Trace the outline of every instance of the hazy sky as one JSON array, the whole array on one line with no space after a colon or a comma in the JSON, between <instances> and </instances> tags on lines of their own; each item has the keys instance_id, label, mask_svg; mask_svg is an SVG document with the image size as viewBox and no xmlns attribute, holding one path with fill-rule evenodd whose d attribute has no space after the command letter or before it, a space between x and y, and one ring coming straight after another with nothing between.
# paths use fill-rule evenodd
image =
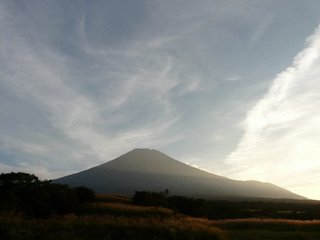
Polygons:
<instances>
[{"instance_id":1,"label":"hazy sky","mask_svg":"<svg viewBox=\"0 0 320 240\"><path fill-rule=\"evenodd\" d=\"M209 171L235 179L254 179L273 183L308 197L320 199L320 54L320 1L316 0L207 0L129 0L81 1L49 0L26 1L2 0L0 4L0 171L30 171L44 178L53 178L76 172L105 162L138 147L157 149L177 159Z\"/></svg>"}]
</instances>

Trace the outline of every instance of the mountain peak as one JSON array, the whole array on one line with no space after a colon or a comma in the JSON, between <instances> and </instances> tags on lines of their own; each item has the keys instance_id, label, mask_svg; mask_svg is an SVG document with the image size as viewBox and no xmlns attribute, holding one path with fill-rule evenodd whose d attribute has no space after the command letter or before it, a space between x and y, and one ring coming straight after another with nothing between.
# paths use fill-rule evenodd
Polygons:
<instances>
[{"instance_id":1,"label":"mountain peak","mask_svg":"<svg viewBox=\"0 0 320 240\"><path fill-rule=\"evenodd\" d=\"M155 149L143 148L136 148L126 153L127 154L161 154L166 155L161 152Z\"/></svg>"},{"instance_id":2,"label":"mountain peak","mask_svg":"<svg viewBox=\"0 0 320 240\"><path fill-rule=\"evenodd\" d=\"M133 149L130 151L129 152L144 151L144 152L151 151L156 151L158 150L147 148L137 148Z\"/></svg>"},{"instance_id":3,"label":"mountain peak","mask_svg":"<svg viewBox=\"0 0 320 240\"><path fill-rule=\"evenodd\" d=\"M139 148L134 149L123 155L115 159L90 169L71 175L55 180L58 182L68 184L72 186L79 186L83 185L92 188L97 192L106 193L117 193L132 194L137 190L142 190L161 191L165 189L170 189L170 192L180 195L208 197L227 197L234 196L255 197L278 198L303 198L275 185L253 181L238 181L215 175L193 167L174 159L159 151L153 149Z\"/></svg>"},{"instance_id":4,"label":"mountain peak","mask_svg":"<svg viewBox=\"0 0 320 240\"><path fill-rule=\"evenodd\" d=\"M143 148L136 148L126 153L127 154L142 154L146 155L144 154L153 155L158 154L167 156L168 157L167 155L155 149Z\"/></svg>"},{"instance_id":5,"label":"mountain peak","mask_svg":"<svg viewBox=\"0 0 320 240\"><path fill-rule=\"evenodd\" d=\"M178 161L157 150L153 149L142 148L138 148L132 150L125 154L113 160L103 164L103 166L114 169L119 170L143 172L156 173L175 174L175 175L180 173L182 168L185 175L186 169L193 170L194 168L188 165Z\"/></svg>"}]
</instances>

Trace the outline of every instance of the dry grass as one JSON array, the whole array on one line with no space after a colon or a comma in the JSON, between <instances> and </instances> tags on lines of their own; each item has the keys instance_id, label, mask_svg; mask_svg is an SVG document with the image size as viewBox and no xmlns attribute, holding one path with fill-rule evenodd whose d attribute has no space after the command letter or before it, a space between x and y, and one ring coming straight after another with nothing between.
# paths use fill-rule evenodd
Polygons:
<instances>
[{"instance_id":1,"label":"dry grass","mask_svg":"<svg viewBox=\"0 0 320 240\"><path fill-rule=\"evenodd\" d=\"M284 231L320 231L320 220L299 220L277 219L232 219L228 220L222 220L214 221L214 224L224 229L248 229L261 230Z\"/></svg>"},{"instance_id":2,"label":"dry grass","mask_svg":"<svg viewBox=\"0 0 320 240\"><path fill-rule=\"evenodd\" d=\"M96 194L96 200L100 202L123 202L130 203L132 200L132 196L125 195L121 194Z\"/></svg>"},{"instance_id":3,"label":"dry grass","mask_svg":"<svg viewBox=\"0 0 320 240\"><path fill-rule=\"evenodd\" d=\"M316 240L320 239L320 220L310 221L295 220L277 219L236 219L234 220L227 220L215 221L215 225L225 231L227 239L246 240L296 240Z\"/></svg>"},{"instance_id":4,"label":"dry grass","mask_svg":"<svg viewBox=\"0 0 320 240\"><path fill-rule=\"evenodd\" d=\"M150 207L134 205L126 203L116 202L105 202L103 203L90 203L86 205L89 207L95 208L95 207L99 208L112 209L126 211L140 211L138 212L145 211L152 211L156 210L163 211L170 213L174 212L172 210L160 207Z\"/></svg>"},{"instance_id":5,"label":"dry grass","mask_svg":"<svg viewBox=\"0 0 320 240\"><path fill-rule=\"evenodd\" d=\"M101 239L109 240L118 239L127 240L125 239L136 240L140 239L157 240L165 239L180 240L212 240L216 239L225 240L260 240L264 239L281 240L298 239L303 240L320 239L320 220L308 221L280 219L239 219L217 220L210 220L203 218L195 218L176 213L169 209L158 207L150 207L131 205L131 197L120 195L98 195L98 202L85 204L81 215L69 215L53 217L48 219L25 219L21 215L12 213L0 216L0 236L1 240L23 240L44 239L51 240L55 239L64 240L78 240Z\"/></svg>"},{"instance_id":6,"label":"dry grass","mask_svg":"<svg viewBox=\"0 0 320 240\"><path fill-rule=\"evenodd\" d=\"M192 239L212 239L223 239L223 232L219 229L208 222L202 221L197 219L187 218L181 216L177 217L134 217L136 218L121 216L108 215L100 216L92 215L82 216L68 215L66 216L53 218L45 220L41 220L31 219L27 220L17 216L8 218L4 217L0 217L0 233L3 239L11 239L15 240L26 239L41 239L41 237L46 236L46 239L62 239L71 240L75 239L79 240L84 239L175 239L181 239L185 240Z\"/></svg>"},{"instance_id":7,"label":"dry grass","mask_svg":"<svg viewBox=\"0 0 320 240\"><path fill-rule=\"evenodd\" d=\"M298 239L303 240L320 239L320 220L312 221L291 220L281 219L277 220L273 219L248 219L212 220L201 218L195 218L177 214L173 214L165 216L155 215L142 216L105 214L106 215L85 215L81 216L73 215L69 215L51 218L46 220L25 219L18 215L0 216L0 233L1 239L23 240L34 239L42 239L45 235L47 240L55 239L76 240L97 239L128 239L132 240L139 239L181 239L185 240L192 239L213 239L259 240L264 239L281 240ZM123 211L152 211L151 207L140 207L123 204L109 203L104 207L119 208Z\"/></svg>"},{"instance_id":8,"label":"dry grass","mask_svg":"<svg viewBox=\"0 0 320 240\"><path fill-rule=\"evenodd\" d=\"M122 202L97 202L93 203L89 203L87 204L83 207L83 212L87 214L97 214L95 215L112 214L117 215L132 216L136 217L137 216L143 216L145 217L150 215L163 216L169 216L174 215L173 211L169 209L160 207L149 207L133 205L128 203Z\"/></svg>"},{"instance_id":9,"label":"dry grass","mask_svg":"<svg viewBox=\"0 0 320 240\"><path fill-rule=\"evenodd\" d=\"M12 215L0 216L0 236L4 239L21 240L42 239L45 235L47 240L56 239L66 240L113 239L128 239L132 240L145 239L163 240L167 239L178 240L190 240L201 239L220 240L224 239L224 235L223 231L216 227L213 222L208 220L189 217L175 213L171 210L159 207L150 207L138 206L123 202L97 202L85 204L82 214L78 215L72 215L58 216L47 219L26 219L18 215Z\"/></svg>"}]
</instances>

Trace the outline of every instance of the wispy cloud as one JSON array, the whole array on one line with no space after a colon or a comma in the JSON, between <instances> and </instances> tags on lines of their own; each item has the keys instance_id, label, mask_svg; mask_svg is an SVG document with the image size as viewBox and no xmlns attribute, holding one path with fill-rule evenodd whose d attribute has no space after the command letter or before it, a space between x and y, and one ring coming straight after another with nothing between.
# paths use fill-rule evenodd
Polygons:
<instances>
[{"instance_id":1,"label":"wispy cloud","mask_svg":"<svg viewBox=\"0 0 320 240\"><path fill-rule=\"evenodd\" d=\"M320 105L320 85L318 80L320 76L320 28L317 28L312 36L307 39L305 49L295 57L291 66L277 76L273 81L268 91L248 113L244 125L244 134L238 146L229 156L227 160L233 169L228 176L244 179L250 178L277 183L292 190L310 197L315 196L311 190L312 188L316 192L317 185L319 187L320 172L313 169L319 169L320 165L319 159L320 157L319 145L320 139L320 115L318 109ZM308 185L313 185L308 190L304 190L298 187L300 181L304 181L298 176L310 176L313 182Z\"/></svg>"},{"instance_id":2,"label":"wispy cloud","mask_svg":"<svg viewBox=\"0 0 320 240\"><path fill-rule=\"evenodd\" d=\"M9 14L3 19L0 29L3 34L1 38L1 86L9 97L3 101L1 118L3 129L0 139L1 151L15 156L15 160L2 158L2 169L32 169L32 165L41 176L59 176L67 171L78 170L104 162L135 147L149 147L158 148L182 139L183 133L174 127L179 120L179 114L172 101L172 93L178 89L183 89L183 94L191 93L197 90L199 84L188 78L181 78L180 72L184 69L173 67L180 65L179 60L173 55L160 48L177 38L173 36L168 40L152 39L152 44L143 46L138 42L122 50L112 50L107 46L98 46L87 38L84 27L85 17L80 21L77 36L70 35L82 56L79 60L67 51L60 51L55 45L38 38L34 39L36 27L25 30L21 22L26 16L16 18ZM14 102L17 112L9 108L8 101ZM7 118L16 119L15 126L11 125ZM29 123L23 115L24 111L28 111ZM2 6L1 11L10 11Z\"/></svg>"},{"instance_id":3,"label":"wispy cloud","mask_svg":"<svg viewBox=\"0 0 320 240\"><path fill-rule=\"evenodd\" d=\"M272 24L274 20L274 15L270 15L266 17L265 17L260 24L256 27L255 31L254 31L250 41L249 46L251 48L253 48L258 42L265 34Z\"/></svg>"}]
</instances>

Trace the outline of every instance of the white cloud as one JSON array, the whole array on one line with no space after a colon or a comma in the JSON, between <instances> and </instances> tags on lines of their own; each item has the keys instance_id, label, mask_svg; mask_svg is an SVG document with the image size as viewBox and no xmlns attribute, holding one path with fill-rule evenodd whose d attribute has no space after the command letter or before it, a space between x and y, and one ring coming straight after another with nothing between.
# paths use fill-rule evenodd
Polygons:
<instances>
[{"instance_id":1,"label":"white cloud","mask_svg":"<svg viewBox=\"0 0 320 240\"><path fill-rule=\"evenodd\" d=\"M292 65L274 79L269 90L263 98L248 112L244 125L244 134L236 149L229 155L227 161L234 168L227 174L231 177L243 179L255 179L273 182L289 189L308 196L320 198L320 190L315 186L319 186L320 172L312 170L320 168L320 124L320 115L318 110L320 105L320 28L317 28L315 32L306 42L306 48L300 53L295 58ZM313 180L308 183L308 190L302 190L300 183L306 176L310 176Z\"/></svg>"},{"instance_id":2,"label":"white cloud","mask_svg":"<svg viewBox=\"0 0 320 240\"><path fill-rule=\"evenodd\" d=\"M242 79L241 78L240 76L229 76L231 77L227 77L226 80L227 81L232 82L236 82Z\"/></svg>"},{"instance_id":3,"label":"white cloud","mask_svg":"<svg viewBox=\"0 0 320 240\"><path fill-rule=\"evenodd\" d=\"M274 15L270 15L266 17L262 20L262 21L256 28L251 38L249 45L250 48L253 48L258 42L265 34L269 28L272 24L274 20Z\"/></svg>"}]
</instances>

